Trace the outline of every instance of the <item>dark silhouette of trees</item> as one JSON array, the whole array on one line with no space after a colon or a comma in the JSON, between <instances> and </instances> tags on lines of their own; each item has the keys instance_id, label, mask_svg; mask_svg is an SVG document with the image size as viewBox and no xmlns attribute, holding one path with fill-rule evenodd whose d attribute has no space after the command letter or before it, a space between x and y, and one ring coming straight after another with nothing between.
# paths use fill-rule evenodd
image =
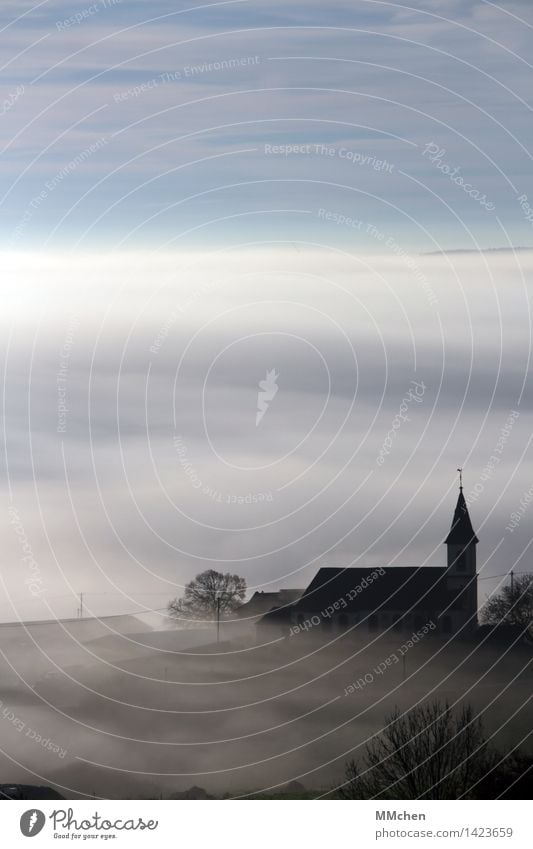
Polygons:
<instances>
[{"instance_id":1,"label":"dark silhouette of trees","mask_svg":"<svg viewBox=\"0 0 533 849\"><path fill-rule=\"evenodd\" d=\"M533 756L517 751L507 756L492 770L486 775L475 789L475 797L479 799L531 799L533 791Z\"/></svg>"},{"instance_id":2,"label":"dark silhouette of trees","mask_svg":"<svg viewBox=\"0 0 533 849\"><path fill-rule=\"evenodd\" d=\"M496 594L487 600L481 612L481 619L484 624L493 625L506 624L520 626L525 629L532 629L533 621L533 574L527 574L515 577L513 584L506 585Z\"/></svg>"},{"instance_id":3,"label":"dark silhouette of trees","mask_svg":"<svg viewBox=\"0 0 533 849\"><path fill-rule=\"evenodd\" d=\"M475 716L471 706L465 705L459 710L453 710L446 701L443 705L439 700L415 707L403 716L396 706L391 716L387 717L385 730L367 744L361 767L353 759L346 764L346 783L339 792L342 798L417 799L444 799L475 798L475 787L497 764L498 758L486 739L481 719Z\"/></svg>"},{"instance_id":4,"label":"dark silhouette of trees","mask_svg":"<svg viewBox=\"0 0 533 849\"><path fill-rule=\"evenodd\" d=\"M208 570L199 574L190 582L186 585L183 598L174 598L168 605L169 614L178 619L196 619L209 620L216 619L219 612L221 617L225 614L233 612L241 604L246 592L246 582L244 578L228 573L223 574L214 570Z\"/></svg>"}]
</instances>

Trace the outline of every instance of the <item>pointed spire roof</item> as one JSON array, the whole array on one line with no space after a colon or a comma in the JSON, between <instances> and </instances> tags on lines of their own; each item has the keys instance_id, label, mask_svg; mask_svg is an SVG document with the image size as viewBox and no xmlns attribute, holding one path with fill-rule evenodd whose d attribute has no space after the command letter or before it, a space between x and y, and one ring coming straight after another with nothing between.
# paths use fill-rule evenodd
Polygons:
<instances>
[{"instance_id":1,"label":"pointed spire roof","mask_svg":"<svg viewBox=\"0 0 533 849\"><path fill-rule=\"evenodd\" d=\"M479 543L479 541L473 529L464 495L462 486L460 486L460 491L450 531L445 541L445 544Z\"/></svg>"}]
</instances>

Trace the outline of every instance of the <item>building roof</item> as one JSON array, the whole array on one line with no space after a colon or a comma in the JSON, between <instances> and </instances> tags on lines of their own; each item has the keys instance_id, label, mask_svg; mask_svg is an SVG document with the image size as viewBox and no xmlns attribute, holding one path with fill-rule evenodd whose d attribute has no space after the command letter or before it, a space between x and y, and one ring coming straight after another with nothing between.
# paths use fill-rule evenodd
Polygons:
<instances>
[{"instance_id":1,"label":"building roof","mask_svg":"<svg viewBox=\"0 0 533 849\"><path fill-rule=\"evenodd\" d=\"M256 591L249 601L239 607L236 613L240 617L250 617L262 614L274 608L290 605L296 601L303 593L305 589L283 589L276 592L272 592Z\"/></svg>"},{"instance_id":2,"label":"building roof","mask_svg":"<svg viewBox=\"0 0 533 849\"><path fill-rule=\"evenodd\" d=\"M478 539L473 529L470 518L462 487L461 486L457 503L454 514L450 531L445 541L445 544L459 544L478 543Z\"/></svg>"},{"instance_id":3,"label":"building roof","mask_svg":"<svg viewBox=\"0 0 533 849\"><path fill-rule=\"evenodd\" d=\"M424 567L392 567L357 568L320 568L301 598L292 608L296 611L318 613L340 601L337 612L352 610L380 611L441 610L453 603L458 589L450 590L445 579L448 572L447 568Z\"/></svg>"}]
</instances>

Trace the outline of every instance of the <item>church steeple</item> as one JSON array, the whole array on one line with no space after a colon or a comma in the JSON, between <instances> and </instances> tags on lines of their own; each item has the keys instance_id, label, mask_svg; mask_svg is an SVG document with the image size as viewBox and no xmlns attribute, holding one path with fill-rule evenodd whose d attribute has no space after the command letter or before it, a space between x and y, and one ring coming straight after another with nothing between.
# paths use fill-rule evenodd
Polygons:
<instances>
[{"instance_id":1,"label":"church steeple","mask_svg":"<svg viewBox=\"0 0 533 849\"><path fill-rule=\"evenodd\" d=\"M472 543L477 544L479 541L473 529L466 502L463 493L463 489L461 485L450 531L445 541L446 545L453 544L465 544Z\"/></svg>"},{"instance_id":2,"label":"church steeple","mask_svg":"<svg viewBox=\"0 0 533 849\"><path fill-rule=\"evenodd\" d=\"M448 567L457 572L464 572L476 573L476 546L479 541L474 531L469 514L467 505L463 494L462 477L462 470L458 470L461 474L460 481L459 494L450 530L445 542L448 548Z\"/></svg>"}]
</instances>

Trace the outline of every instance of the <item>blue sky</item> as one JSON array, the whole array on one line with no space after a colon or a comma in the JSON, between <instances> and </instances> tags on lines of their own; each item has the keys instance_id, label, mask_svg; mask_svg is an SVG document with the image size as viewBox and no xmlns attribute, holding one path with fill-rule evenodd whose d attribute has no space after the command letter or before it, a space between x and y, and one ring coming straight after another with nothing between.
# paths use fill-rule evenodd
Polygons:
<instances>
[{"instance_id":1,"label":"blue sky","mask_svg":"<svg viewBox=\"0 0 533 849\"><path fill-rule=\"evenodd\" d=\"M2 30L1 223L4 246L12 250L31 248L199 246L249 242L259 239L337 244L367 251L381 249L367 229L377 225L411 250L531 245L532 227L518 198L532 199L530 74L532 9L528 3L511 2L501 6L477 0L443 3L334 2L181 4L122 2L4 2L0 14ZM320 208L362 222L358 229L318 217ZM310 147L307 152L266 154L265 145ZM474 197L449 177L451 172L463 178Z\"/></svg>"}]
</instances>

